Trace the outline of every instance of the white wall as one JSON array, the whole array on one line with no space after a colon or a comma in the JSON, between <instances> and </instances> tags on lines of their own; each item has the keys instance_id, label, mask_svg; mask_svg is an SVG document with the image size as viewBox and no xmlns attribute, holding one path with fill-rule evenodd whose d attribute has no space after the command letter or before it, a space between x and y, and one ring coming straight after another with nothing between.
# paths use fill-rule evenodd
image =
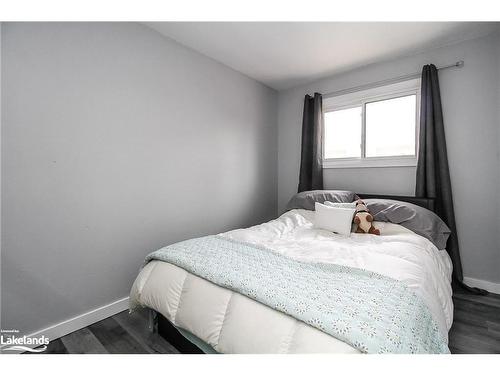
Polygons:
<instances>
[{"instance_id":1,"label":"white wall","mask_svg":"<svg viewBox=\"0 0 500 375\"><path fill-rule=\"evenodd\" d=\"M276 92L204 56L183 47L142 25L129 23L4 23L2 33L2 235L2 328L20 329L22 335L30 333L126 296L146 253L163 246L184 239L251 225L274 217L276 212L277 161Z\"/></svg>"},{"instance_id":2,"label":"white wall","mask_svg":"<svg viewBox=\"0 0 500 375\"><path fill-rule=\"evenodd\" d=\"M283 210L289 198L296 192L300 160L300 144L303 98L305 94L315 92L326 93L416 72L426 63L433 63L438 66L445 65L461 60L466 61L463 69L450 69L440 72L440 80L451 176L453 187L458 230L465 276L500 283L500 231L498 225L500 193L499 143L500 115L498 110L500 94L499 59L500 37L497 33L480 39L468 41L409 57L370 66L279 93L278 130L278 210ZM338 188L370 193L413 194L415 181L415 168L378 168L374 169L329 169L324 171L325 188Z\"/></svg>"}]
</instances>

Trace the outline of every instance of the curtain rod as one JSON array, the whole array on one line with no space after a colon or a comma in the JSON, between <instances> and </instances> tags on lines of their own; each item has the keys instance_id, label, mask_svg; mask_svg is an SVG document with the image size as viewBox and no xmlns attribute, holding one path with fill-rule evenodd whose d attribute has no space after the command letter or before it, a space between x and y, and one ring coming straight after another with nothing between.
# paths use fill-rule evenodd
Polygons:
<instances>
[{"instance_id":1,"label":"curtain rod","mask_svg":"<svg viewBox=\"0 0 500 375\"><path fill-rule=\"evenodd\" d=\"M421 73L416 73L388 79L375 82L337 91L328 93L323 95L323 98L327 98L334 97L355 92L378 87L411 79L419 78L421 75ZM442 70L452 68L462 68L464 65L464 61L460 60L452 64L436 68L439 70Z\"/></svg>"}]
</instances>

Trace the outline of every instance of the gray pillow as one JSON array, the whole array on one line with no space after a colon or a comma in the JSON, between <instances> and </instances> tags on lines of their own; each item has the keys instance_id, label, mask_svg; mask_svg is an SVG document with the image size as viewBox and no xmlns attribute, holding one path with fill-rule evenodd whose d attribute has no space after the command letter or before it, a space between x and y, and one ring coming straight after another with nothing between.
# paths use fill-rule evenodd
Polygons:
<instances>
[{"instance_id":1,"label":"gray pillow","mask_svg":"<svg viewBox=\"0 0 500 375\"><path fill-rule=\"evenodd\" d=\"M311 191L306 191L295 194L290 200L287 205L286 210L297 209L315 210L315 202L322 203L326 201L337 203L349 203L354 201L356 196L354 192L350 191L336 190L315 190Z\"/></svg>"},{"instance_id":2,"label":"gray pillow","mask_svg":"<svg viewBox=\"0 0 500 375\"><path fill-rule=\"evenodd\" d=\"M406 228L428 239L439 249L445 249L447 241L451 231L443 221L433 212L420 206L410 203L395 200L377 199L363 199L370 213L374 216L374 220L379 221L389 222L401 225Z\"/></svg>"}]
</instances>

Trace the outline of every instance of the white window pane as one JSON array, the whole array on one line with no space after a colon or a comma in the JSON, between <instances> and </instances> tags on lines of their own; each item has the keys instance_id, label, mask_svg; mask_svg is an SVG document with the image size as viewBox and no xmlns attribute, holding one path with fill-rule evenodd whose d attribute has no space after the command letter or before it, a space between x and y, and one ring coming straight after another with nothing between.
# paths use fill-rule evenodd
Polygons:
<instances>
[{"instance_id":1,"label":"white window pane","mask_svg":"<svg viewBox=\"0 0 500 375\"><path fill-rule=\"evenodd\" d=\"M396 156L415 155L416 105L416 95L410 95L408 96L375 102L367 103L365 108L366 124L366 157Z\"/></svg>"},{"instance_id":2,"label":"white window pane","mask_svg":"<svg viewBox=\"0 0 500 375\"><path fill-rule=\"evenodd\" d=\"M335 158L340 158L361 157L361 138L362 106L352 108L334 111L325 113L324 123L325 129L324 155L326 159Z\"/></svg>"}]
</instances>

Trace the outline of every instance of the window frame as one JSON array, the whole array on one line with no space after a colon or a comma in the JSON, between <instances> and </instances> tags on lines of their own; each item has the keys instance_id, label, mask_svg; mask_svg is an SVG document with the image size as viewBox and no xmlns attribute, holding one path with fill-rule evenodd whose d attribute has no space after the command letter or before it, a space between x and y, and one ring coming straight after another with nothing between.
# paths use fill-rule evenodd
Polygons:
<instances>
[{"instance_id":1,"label":"window frame","mask_svg":"<svg viewBox=\"0 0 500 375\"><path fill-rule=\"evenodd\" d=\"M323 116L328 112L357 107L361 107L361 157L337 158L325 158L325 126L323 126L323 131L322 164L323 168L359 168L382 167L413 167L417 165L420 113L420 78L417 78L356 92L350 93L335 97L327 98L323 99ZM415 155L368 157L366 155L366 104L390 99L394 99L411 95L416 95L415 136Z\"/></svg>"}]
</instances>

